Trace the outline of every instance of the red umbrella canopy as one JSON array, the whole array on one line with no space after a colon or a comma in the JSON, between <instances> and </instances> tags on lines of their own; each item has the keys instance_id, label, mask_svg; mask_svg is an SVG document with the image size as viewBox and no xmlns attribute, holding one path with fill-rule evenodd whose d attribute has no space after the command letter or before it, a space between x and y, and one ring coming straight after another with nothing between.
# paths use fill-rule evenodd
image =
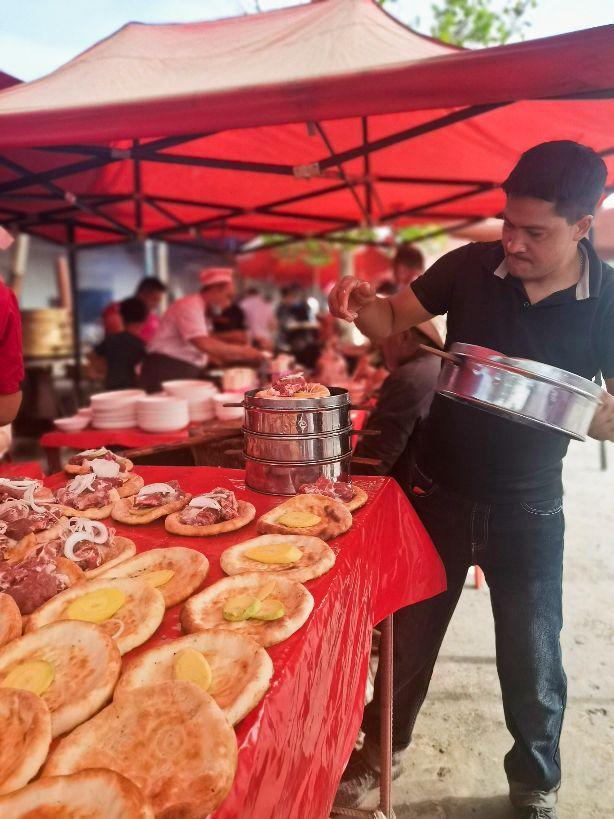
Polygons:
<instances>
[{"instance_id":1,"label":"red umbrella canopy","mask_svg":"<svg viewBox=\"0 0 614 819\"><path fill-rule=\"evenodd\" d=\"M614 26L476 51L458 49L417 34L389 16L373 0L328 0L278 11L198 24L150 25L131 23L43 79L0 90L0 222L58 241L80 244L120 241L147 236L176 242L234 249L262 232L279 233L291 238L317 237L368 224L442 223L456 225L498 214L503 200L498 187L525 148L546 140L564 138L587 143L604 155L614 185L614 148L610 131L614 115Z\"/></svg>"}]
</instances>

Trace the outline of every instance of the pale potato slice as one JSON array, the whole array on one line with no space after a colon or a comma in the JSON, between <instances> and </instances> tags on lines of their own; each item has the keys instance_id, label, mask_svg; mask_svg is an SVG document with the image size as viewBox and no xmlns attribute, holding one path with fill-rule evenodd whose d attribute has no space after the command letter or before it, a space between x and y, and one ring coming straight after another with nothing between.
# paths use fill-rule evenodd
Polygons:
<instances>
[{"instance_id":1,"label":"pale potato slice","mask_svg":"<svg viewBox=\"0 0 614 819\"><path fill-rule=\"evenodd\" d=\"M194 549L182 547L155 548L139 554L102 573L102 577L127 577L138 578L154 584L162 594L167 608L175 605L190 597L202 583L208 574L209 563L206 557ZM173 572L168 581L158 585L158 581L163 578L157 578L152 574L163 571Z\"/></svg>"},{"instance_id":2,"label":"pale potato slice","mask_svg":"<svg viewBox=\"0 0 614 819\"><path fill-rule=\"evenodd\" d=\"M267 647L281 642L289 637L303 625L311 613L314 603L313 597L303 585L284 577L256 572L250 572L222 579L191 598L185 603L180 615L183 628L188 632L196 632L211 629L221 629L241 633L251 637L263 646ZM281 601L285 612L282 617L274 620L264 620L250 619L231 622L223 617L223 608L227 601L242 595L256 596L266 591L270 589L265 596Z\"/></svg>"},{"instance_id":3,"label":"pale potato slice","mask_svg":"<svg viewBox=\"0 0 614 819\"><path fill-rule=\"evenodd\" d=\"M248 540L230 547L223 552L220 558L220 564L224 572L229 575L237 575L246 572L263 572L281 574L286 578L299 582L304 582L322 575L331 569L335 562L335 555L327 543L319 538L296 535L269 534ZM299 560L286 563L278 563L260 562L247 556L252 550L264 547L280 548L287 545L296 549L302 554Z\"/></svg>"},{"instance_id":4,"label":"pale potato slice","mask_svg":"<svg viewBox=\"0 0 614 819\"><path fill-rule=\"evenodd\" d=\"M137 786L127 779L113 771L102 769L92 769L68 776L44 777L16 792L0 798L0 815L5 819L154 819L155 815L149 802L145 799Z\"/></svg>"},{"instance_id":5,"label":"pale potato slice","mask_svg":"<svg viewBox=\"0 0 614 819\"><path fill-rule=\"evenodd\" d=\"M46 703L38 696L28 691L11 688L0 687L0 794L5 794L22 787L36 775L47 756L52 737L51 730L51 717ZM5 817L10 815L2 810L2 801L0 797L0 816Z\"/></svg>"},{"instance_id":6,"label":"pale potato slice","mask_svg":"<svg viewBox=\"0 0 614 819\"><path fill-rule=\"evenodd\" d=\"M210 668L212 677L207 693L217 702L231 724L235 724L245 717L260 701L268 689L273 672L273 664L265 649L252 639L245 635L224 630L209 630L182 637L142 653L127 664L116 687L114 697L120 697L126 690L175 678L175 664L177 656L187 649L193 649L203 654Z\"/></svg>"},{"instance_id":7,"label":"pale potato slice","mask_svg":"<svg viewBox=\"0 0 614 819\"><path fill-rule=\"evenodd\" d=\"M0 650L0 691L6 686L23 685L41 697L48 707L51 714L52 736L57 736L73 728L93 715L110 699L120 673L121 661L119 652L114 642L97 625L76 621L63 621L48 625L13 641Z\"/></svg>"},{"instance_id":8,"label":"pale potato slice","mask_svg":"<svg viewBox=\"0 0 614 819\"><path fill-rule=\"evenodd\" d=\"M26 632L31 632L49 623L67 619L75 622L82 618L75 614L74 603L87 595L95 607L101 602L92 597L93 593L107 592L113 601L121 603L115 609L111 604L104 619L90 619L109 636L115 641L122 655L145 642L156 630L163 619L165 608L163 596L160 591L142 580L130 578L105 578L101 577L87 583L78 584L58 594L32 613L29 618L26 628Z\"/></svg>"},{"instance_id":9,"label":"pale potato slice","mask_svg":"<svg viewBox=\"0 0 614 819\"><path fill-rule=\"evenodd\" d=\"M237 743L234 731L213 699L193 683L180 681L166 681L125 692L100 713L65 737L50 755L43 772L45 776L68 774L92 768L106 768L116 771L136 784L151 803L157 817L180 817L184 819L201 819L217 808L226 796L233 782L237 761Z\"/></svg>"}]
</instances>

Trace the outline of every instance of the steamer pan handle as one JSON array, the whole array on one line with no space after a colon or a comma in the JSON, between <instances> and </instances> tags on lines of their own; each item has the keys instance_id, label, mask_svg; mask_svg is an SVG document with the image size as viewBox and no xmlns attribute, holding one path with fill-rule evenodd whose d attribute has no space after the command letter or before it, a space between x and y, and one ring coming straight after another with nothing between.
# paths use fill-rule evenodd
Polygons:
<instances>
[{"instance_id":1,"label":"steamer pan handle","mask_svg":"<svg viewBox=\"0 0 614 819\"><path fill-rule=\"evenodd\" d=\"M432 347L421 343L419 346L420 349L426 352L437 356L456 365L460 364L460 359L455 355L451 353L443 351L437 348Z\"/></svg>"},{"instance_id":2,"label":"steamer pan handle","mask_svg":"<svg viewBox=\"0 0 614 819\"><path fill-rule=\"evenodd\" d=\"M223 407L234 408L244 407L244 402L240 402L238 403L225 403L222 405Z\"/></svg>"},{"instance_id":3,"label":"steamer pan handle","mask_svg":"<svg viewBox=\"0 0 614 819\"><path fill-rule=\"evenodd\" d=\"M239 449L230 449L224 451L224 455L231 456L239 456L243 458L245 457L243 450Z\"/></svg>"},{"instance_id":4,"label":"steamer pan handle","mask_svg":"<svg viewBox=\"0 0 614 819\"><path fill-rule=\"evenodd\" d=\"M376 436L381 435L381 429L372 429L366 428L368 429L352 430L351 434L359 436Z\"/></svg>"}]
</instances>

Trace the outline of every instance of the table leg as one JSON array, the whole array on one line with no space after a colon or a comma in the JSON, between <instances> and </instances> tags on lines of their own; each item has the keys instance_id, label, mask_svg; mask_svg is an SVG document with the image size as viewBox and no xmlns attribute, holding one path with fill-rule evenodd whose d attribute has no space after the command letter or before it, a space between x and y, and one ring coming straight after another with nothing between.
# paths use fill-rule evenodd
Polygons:
<instances>
[{"instance_id":1,"label":"table leg","mask_svg":"<svg viewBox=\"0 0 614 819\"><path fill-rule=\"evenodd\" d=\"M61 471L60 449L56 447L45 447L45 451L47 463L48 474L52 474Z\"/></svg>"},{"instance_id":2,"label":"table leg","mask_svg":"<svg viewBox=\"0 0 614 819\"><path fill-rule=\"evenodd\" d=\"M380 795L378 808L374 809L347 808L333 807L331 817L343 816L376 819L395 819L391 798L392 766L392 719L393 687L393 614L379 624L380 633L378 674L381 674L380 723Z\"/></svg>"}]
</instances>

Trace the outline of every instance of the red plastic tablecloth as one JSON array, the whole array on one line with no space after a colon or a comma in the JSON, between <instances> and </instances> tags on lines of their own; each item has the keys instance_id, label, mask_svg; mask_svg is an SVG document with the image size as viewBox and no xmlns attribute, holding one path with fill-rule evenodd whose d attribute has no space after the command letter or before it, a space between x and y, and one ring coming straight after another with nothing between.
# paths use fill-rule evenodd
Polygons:
<instances>
[{"instance_id":1,"label":"red plastic tablecloth","mask_svg":"<svg viewBox=\"0 0 614 819\"><path fill-rule=\"evenodd\" d=\"M173 432L165 433L147 433L136 427L122 429L108 430L87 429L80 432L70 433L55 431L48 432L42 435L40 443L43 448L56 448L65 447L75 449L80 451L105 446L109 447L114 446L126 448L137 448L153 446L180 441L188 438L188 428Z\"/></svg>"},{"instance_id":2,"label":"red plastic tablecloth","mask_svg":"<svg viewBox=\"0 0 614 819\"><path fill-rule=\"evenodd\" d=\"M437 594L445 589L445 572L436 551L406 497L392 479L372 477L355 479L369 493L369 503L355 514L352 530L330 543L338 559L331 572L306 584L316 601L308 622L288 640L268 650L276 668L270 688L262 701L237 727L239 762L233 786L222 806L211 816L217 819L324 819L329 816L337 784L353 746L361 722L372 627L395 610ZM198 494L220 485L236 491L238 496L255 504L258 517L283 499L246 490L242 471L208 467L139 467L136 471L149 483L177 479L185 490ZM161 523L132 527L116 524L118 531L135 540L138 551L169 545L188 545L203 552L211 563L205 586L223 577L218 558L228 546L256 536L256 521L239 531L211 538L184 538L167 534ZM179 606L169 610L159 631L137 652L180 635ZM52 485L60 483L59 476L53 476Z\"/></svg>"}]
</instances>

